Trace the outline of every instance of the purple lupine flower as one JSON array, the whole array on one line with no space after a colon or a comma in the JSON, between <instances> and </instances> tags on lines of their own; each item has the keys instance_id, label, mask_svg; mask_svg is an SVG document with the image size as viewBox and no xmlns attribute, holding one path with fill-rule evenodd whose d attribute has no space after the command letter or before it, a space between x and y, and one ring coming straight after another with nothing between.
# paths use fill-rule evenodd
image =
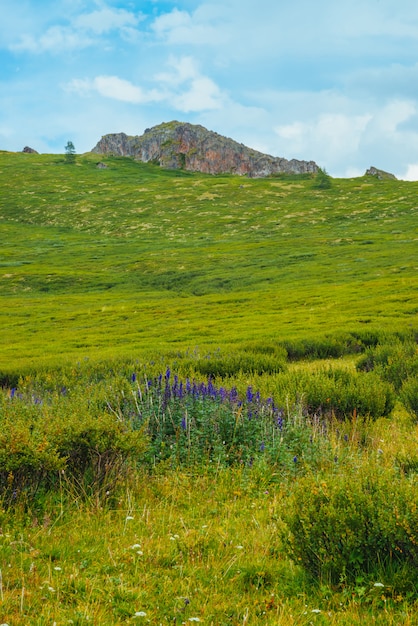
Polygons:
<instances>
[{"instance_id":1,"label":"purple lupine flower","mask_svg":"<svg viewBox=\"0 0 418 626\"><path fill-rule=\"evenodd\" d=\"M248 403L252 402L254 397L251 386L248 386L246 394L246 399Z\"/></svg>"},{"instance_id":2,"label":"purple lupine flower","mask_svg":"<svg viewBox=\"0 0 418 626\"><path fill-rule=\"evenodd\" d=\"M12 398L16 395L17 389L18 388L13 387L10 391L10 398Z\"/></svg>"},{"instance_id":3,"label":"purple lupine flower","mask_svg":"<svg viewBox=\"0 0 418 626\"><path fill-rule=\"evenodd\" d=\"M133 383L136 382L136 373L132 373L131 378L131 380Z\"/></svg>"},{"instance_id":4,"label":"purple lupine flower","mask_svg":"<svg viewBox=\"0 0 418 626\"><path fill-rule=\"evenodd\" d=\"M184 391L183 382L180 382L180 384L178 388L178 392L177 394L180 399L183 398L184 394Z\"/></svg>"},{"instance_id":5,"label":"purple lupine flower","mask_svg":"<svg viewBox=\"0 0 418 626\"><path fill-rule=\"evenodd\" d=\"M260 445L260 452L264 452L265 450L265 444L263 441Z\"/></svg>"},{"instance_id":6,"label":"purple lupine flower","mask_svg":"<svg viewBox=\"0 0 418 626\"><path fill-rule=\"evenodd\" d=\"M261 398L260 396L260 392L258 390L255 395L255 402L258 403L259 403Z\"/></svg>"},{"instance_id":7,"label":"purple lupine flower","mask_svg":"<svg viewBox=\"0 0 418 626\"><path fill-rule=\"evenodd\" d=\"M293 462L296 464L298 461L298 457L295 455L293 458Z\"/></svg>"},{"instance_id":8,"label":"purple lupine flower","mask_svg":"<svg viewBox=\"0 0 418 626\"><path fill-rule=\"evenodd\" d=\"M278 427L281 432L283 428L283 418L280 414L277 419L277 427Z\"/></svg>"},{"instance_id":9,"label":"purple lupine flower","mask_svg":"<svg viewBox=\"0 0 418 626\"><path fill-rule=\"evenodd\" d=\"M165 375L165 379L168 381L170 379L171 371L169 367L167 367Z\"/></svg>"},{"instance_id":10,"label":"purple lupine flower","mask_svg":"<svg viewBox=\"0 0 418 626\"><path fill-rule=\"evenodd\" d=\"M181 427L184 431L185 430L187 429L187 421L185 416L184 415L181 421Z\"/></svg>"}]
</instances>

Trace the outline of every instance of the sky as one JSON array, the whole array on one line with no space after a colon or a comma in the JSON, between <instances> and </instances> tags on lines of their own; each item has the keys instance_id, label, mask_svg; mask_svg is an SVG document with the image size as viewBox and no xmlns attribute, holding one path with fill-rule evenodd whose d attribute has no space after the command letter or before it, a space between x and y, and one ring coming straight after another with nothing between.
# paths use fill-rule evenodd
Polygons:
<instances>
[{"instance_id":1,"label":"sky","mask_svg":"<svg viewBox=\"0 0 418 626\"><path fill-rule=\"evenodd\" d=\"M20 151L27 145L43 153L63 153L68 140L72 141L78 154L90 151L104 134L119 132L137 136L152 126L173 120L199 124L257 150L279 157L313 160L333 177L359 177L372 165L406 180L418 180L418 3L414 0L129 0L0 0L0 150Z\"/></svg>"}]
</instances>

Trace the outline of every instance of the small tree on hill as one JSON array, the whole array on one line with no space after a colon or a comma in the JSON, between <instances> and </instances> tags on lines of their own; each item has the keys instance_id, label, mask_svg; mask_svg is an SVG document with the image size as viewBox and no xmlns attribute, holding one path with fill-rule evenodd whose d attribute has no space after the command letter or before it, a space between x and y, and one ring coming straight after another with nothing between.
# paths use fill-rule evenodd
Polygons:
<instances>
[{"instance_id":1,"label":"small tree on hill","mask_svg":"<svg viewBox=\"0 0 418 626\"><path fill-rule=\"evenodd\" d=\"M75 159L76 151L74 145L71 141L68 141L66 146L65 147L65 157L66 163L70 164L74 164L75 163Z\"/></svg>"},{"instance_id":2,"label":"small tree on hill","mask_svg":"<svg viewBox=\"0 0 418 626\"><path fill-rule=\"evenodd\" d=\"M325 169L319 168L317 173L316 174L314 181L313 187L316 189L328 189L330 188L332 184L332 180L330 176L328 174Z\"/></svg>"}]
</instances>

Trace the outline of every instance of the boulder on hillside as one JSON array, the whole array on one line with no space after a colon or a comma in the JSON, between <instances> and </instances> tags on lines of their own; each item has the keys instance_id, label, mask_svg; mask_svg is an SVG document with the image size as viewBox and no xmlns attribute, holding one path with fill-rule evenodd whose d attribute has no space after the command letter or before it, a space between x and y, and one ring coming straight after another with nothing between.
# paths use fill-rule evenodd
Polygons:
<instances>
[{"instance_id":1,"label":"boulder on hillside","mask_svg":"<svg viewBox=\"0 0 418 626\"><path fill-rule=\"evenodd\" d=\"M147 130L140 136L129 136L124 133L109 134L102 137L92 151L99 154L113 154L119 156L129 156L143 162L153 162L167 169L180 169L211 174L229 173L251 177L263 177L283 173L297 174L314 173L318 172L318 167L314 161L289 160L265 154L247 147L240 143L208 130L202 126L173 121L168 123L164 123Z\"/></svg>"},{"instance_id":2,"label":"boulder on hillside","mask_svg":"<svg viewBox=\"0 0 418 626\"><path fill-rule=\"evenodd\" d=\"M389 179L393 180L397 180L395 175L392 174L371 166L365 173L366 176L373 176L381 180Z\"/></svg>"},{"instance_id":3,"label":"boulder on hillside","mask_svg":"<svg viewBox=\"0 0 418 626\"><path fill-rule=\"evenodd\" d=\"M25 146L22 151L24 153L35 154L39 154L36 150L28 146Z\"/></svg>"}]
</instances>

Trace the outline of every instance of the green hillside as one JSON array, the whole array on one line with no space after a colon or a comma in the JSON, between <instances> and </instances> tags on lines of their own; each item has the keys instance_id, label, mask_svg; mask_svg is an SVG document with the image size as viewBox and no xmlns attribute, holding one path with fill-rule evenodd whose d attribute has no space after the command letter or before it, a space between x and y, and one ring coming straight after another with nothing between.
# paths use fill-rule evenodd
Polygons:
<instances>
[{"instance_id":1,"label":"green hillside","mask_svg":"<svg viewBox=\"0 0 418 626\"><path fill-rule=\"evenodd\" d=\"M254 179L170 171L124 158L102 158L105 168L97 168L97 156L87 153L69 165L62 156L0 153L0 622L17 626L55 624L97 625L202 623L215 626L348 626L368 624L415 626L418 612L418 517L417 184L366 177L333 181L301 176Z\"/></svg>"},{"instance_id":2,"label":"green hillside","mask_svg":"<svg viewBox=\"0 0 418 626\"><path fill-rule=\"evenodd\" d=\"M415 324L417 311L417 183L375 179L371 176L347 180L333 180L331 189L315 190L312 178L303 176L251 179L229 176L210 176L165 170L125 158L102 158L107 168L97 168L98 155L77 156L76 165L67 165L61 155L0 154L0 277L1 283L0 328L4 338L0 350L0 367L7 368L39 359L53 363L56 357L91 358L236 344L251 340L279 342L345 332L360 334L385 331L403 331Z\"/></svg>"}]
</instances>

